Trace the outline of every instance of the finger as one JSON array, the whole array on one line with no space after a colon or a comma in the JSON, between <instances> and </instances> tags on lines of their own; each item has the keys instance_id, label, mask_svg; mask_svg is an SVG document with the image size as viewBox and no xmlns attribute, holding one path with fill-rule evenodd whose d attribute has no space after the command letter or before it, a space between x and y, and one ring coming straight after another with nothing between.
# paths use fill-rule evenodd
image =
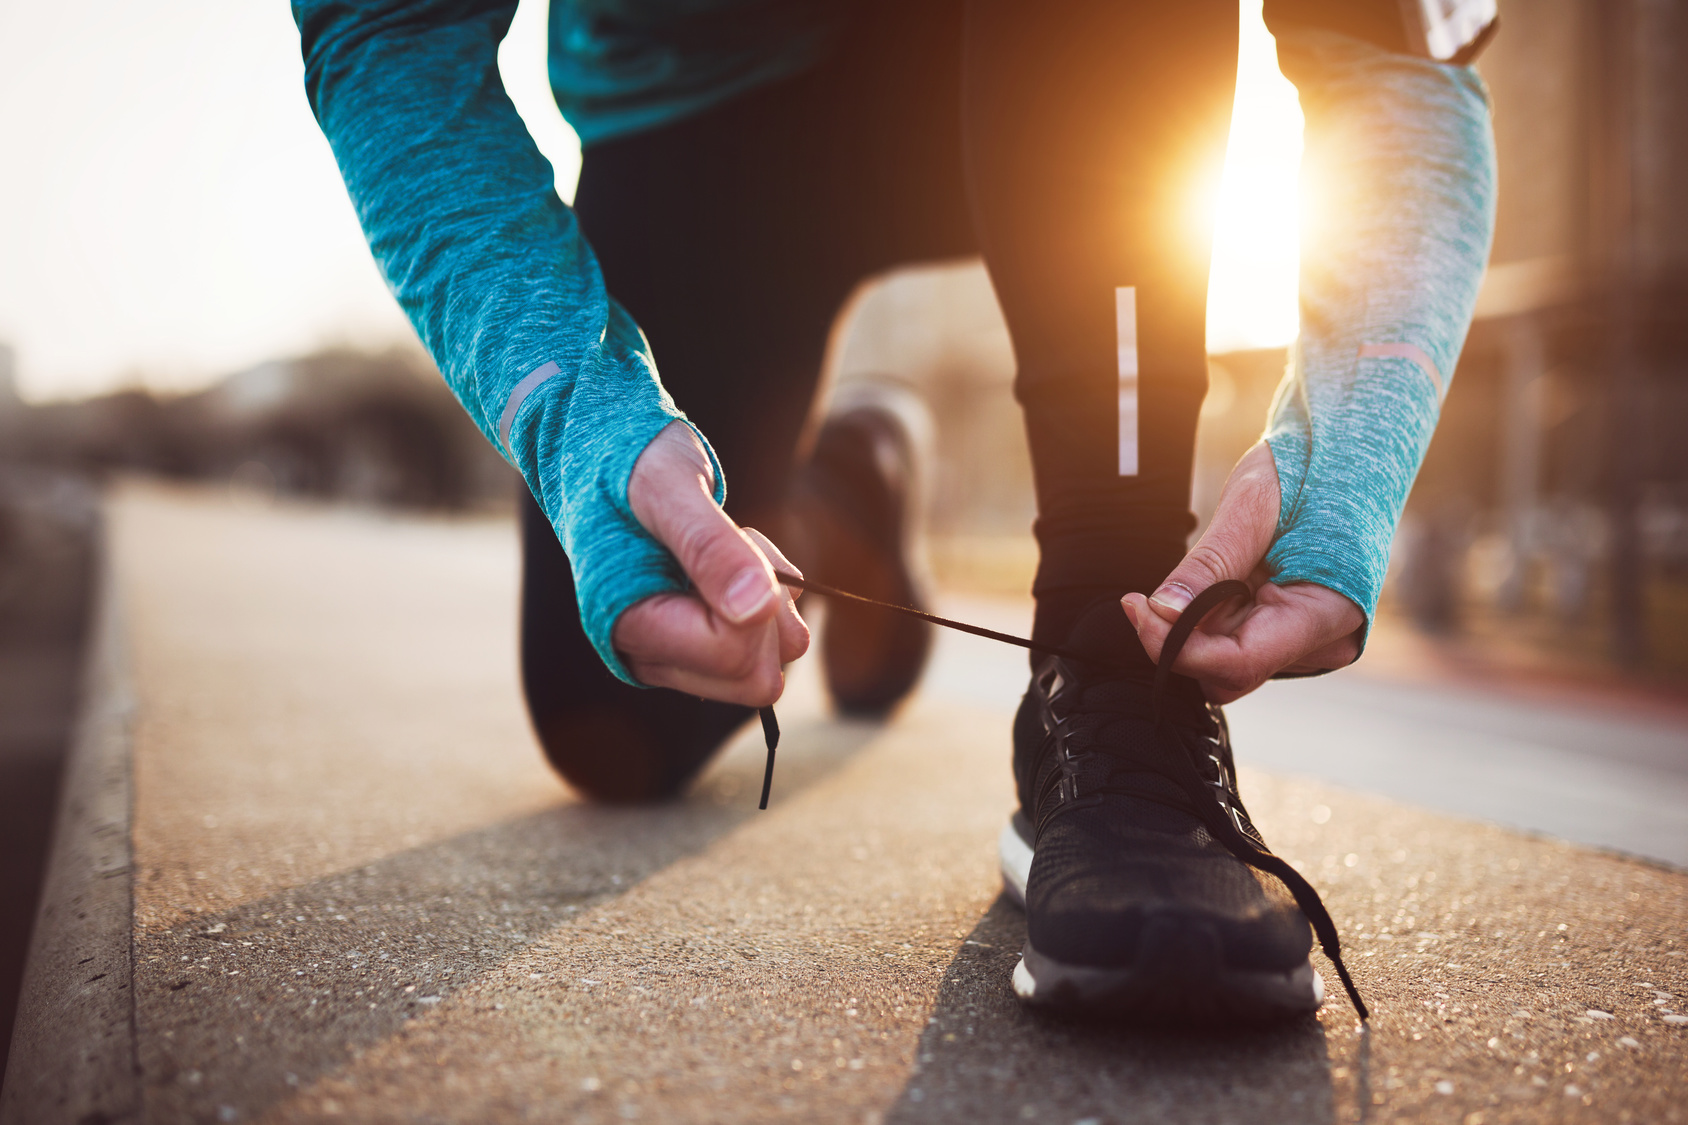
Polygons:
<instances>
[{"instance_id":1,"label":"finger","mask_svg":"<svg viewBox=\"0 0 1688 1125\"><path fill-rule=\"evenodd\" d=\"M1122 597L1122 607L1151 659L1158 663L1165 643L1176 623L1177 616L1164 616L1151 607L1148 599L1144 595L1132 593ZM1210 609L1198 623L1197 633L1215 635L1234 635L1257 608L1251 601L1237 596Z\"/></svg>"},{"instance_id":2,"label":"finger","mask_svg":"<svg viewBox=\"0 0 1688 1125\"><path fill-rule=\"evenodd\" d=\"M635 676L647 686L667 688L707 699L757 708L769 706L777 702L783 693L783 679L772 691L761 685L752 686L741 680L725 680L702 675L690 669L663 665L648 665L635 668Z\"/></svg>"},{"instance_id":3,"label":"finger","mask_svg":"<svg viewBox=\"0 0 1688 1125\"><path fill-rule=\"evenodd\" d=\"M1149 608L1165 621L1174 621L1200 593L1221 580L1248 578L1266 554L1277 525L1279 506L1279 485L1269 446L1261 442L1244 454L1228 478L1211 522L1199 541L1146 602Z\"/></svg>"},{"instance_id":4,"label":"finger","mask_svg":"<svg viewBox=\"0 0 1688 1125\"><path fill-rule=\"evenodd\" d=\"M1121 599L1123 609L1136 631L1140 642L1152 661L1158 664L1161 652L1173 623L1163 618L1148 606L1148 597L1139 593L1129 593Z\"/></svg>"},{"instance_id":5,"label":"finger","mask_svg":"<svg viewBox=\"0 0 1688 1125\"><path fill-rule=\"evenodd\" d=\"M1158 664L1166 641L1173 628L1176 618L1167 619L1151 608L1145 595L1132 593L1122 598L1122 606L1136 629L1139 639L1150 658ZM1192 632L1174 666L1174 670L1184 674L1185 662L1182 653L1187 653L1196 638L1219 637L1232 638L1255 607L1247 605L1232 613L1227 606L1215 607L1203 620L1203 627Z\"/></svg>"},{"instance_id":6,"label":"finger","mask_svg":"<svg viewBox=\"0 0 1688 1125\"><path fill-rule=\"evenodd\" d=\"M1240 627L1230 634L1198 629L1189 636L1172 669L1202 682L1217 702L1225 702L1253 690L1280 670L1307 666L1334 667L1350 662L1358 652L1356 632L1363 619L1357 606L1341 595L1311 584L1304 588L1266 587ZM1145 619L1139 636L1145 636L1144 646L1157 660L1170 626L1156 616L1139 613Z\"/></svg>"},{"instance_id":7,"label":"finger","mask_svg":"<svg viewBox=\"0 0 1688 1125\"><path fill-rule=\"evenodd\" d=\"M777 699L783 688L778 625L773 619L741 627L725 623L695 594L661 594L638 601L620 616L614 630L614 642L636 678L649 685L672 687L713 698L762 706Z\"/></svg>"},{"instance_id":8,"label":"finger","mask_svg":"<svg viewBox=\"0 0 1688 1125\"><path fill-rule=\"evenodd\" d=\"M799 612L796 602L796 590L781 583L784 600L775 619L779 629L781 661L789 663L804 655L810 645L811 633ZM757 529L747 527L743 529L777 571L802 577L801 571L789 561L775 544Z\"/></svg>"},{"instance_id":9,"label":"finger","mask_svg":"<svg viewBox=\"0 0 1688 1125\"><path fill-rule=\"evenodd\" d=\"M803 572L784 555L782 550L762 532L753 527L743 527L743 532L753 541L776 570L802 578ZM781 585L789 593L793 593L792 588Z\"/></svg>"},{"instance_id":10,"label":"finger","mask_svg":"<svg viewBox=\"0 0 1688 1125\"><path fill-rule=\"evenodd\" d=\"M644 664L684 666L709 677L738 678L757 675L764 652L771 653L777 665L777 627L772 619L743 626L728 624L694 593L662 593L643 599L624 611L616 623L613 636L616 647L630 659Z\"/></svg>"},{"instance_id":11,"label":"finger","mask_svg":"<svg viewBox=\"0 0 1688 1125\"><path fill-rule=\"evenodd\" d=\"M1179 654L1173 670L1224 691L1241 694L1254 690L1280 669L1299 662L1304 654L1322 646L1327 630L1326 624L1277 607L1264 607L1249 618L1235 635L1211 634L1199 630L1192 634Z\"/></svg>"},{"instance_id":12,"label":"finger","mask_svg":"<svg viewBox=\"0 0 1688 1125\"><path fill-rule=\"evenodd\" d=\"M778 612L782 593L765 556L716 503L712 495L713 477L708 459L690 428L676 422L658 434L637 461L628 492L636 519L673 553L705 602L727 622L741 625L770 619Z\"/></svg>"},{"instance_id":13,"label":"finger","mask_svg":"<svg viewBox=\"0 0 1688 1125\"><path fill-rule=\"evenodd\" d=\"M783 693L783 683L772 691L757 687L753 688L742 681L717 679L701 675L689 669L667 666L642 666L634 672L639 682L651 687L666 688L705 699L756 708L769 706L777 702Z\"/></svg>"}]
</instances>

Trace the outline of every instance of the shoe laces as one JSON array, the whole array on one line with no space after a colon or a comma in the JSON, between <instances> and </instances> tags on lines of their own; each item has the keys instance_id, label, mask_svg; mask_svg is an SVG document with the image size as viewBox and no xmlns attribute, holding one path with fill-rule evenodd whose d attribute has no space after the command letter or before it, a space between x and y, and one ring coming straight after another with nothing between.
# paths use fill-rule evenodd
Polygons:
<instances>
[{"instance_id":1,"label":"shoe laces","mask_svg":"<svg viewBox=\"0 0 1688 1125\"><path fill-rule=\"evenodd\" d=\"M1338 930L1315 887L1291 865L1268 849L1250 823L1231 782L1225 762L1220 763L1217 783L1203 777L1188 752L1159 755L1154 762L1154 772L1178 785L1209 835L1236 859L1276 878L1288 889L1313 930L1362 1021L1369 1019L1369 1011L1342 959ZM1220 605L1237 597L1252 598L1252 589L1241 581L1225 580L1212 585L1194 598L1174 623L1163 646L1152 684L1151 713L1157 729L1170 727L1165 701L1169 699L1173 664L1200 621ZM1105 663L1085 654L942 617L915 608L871 599L776 569L775 576L789 587L918 617L933 624L1094 667ZM780 731L772 705L759 709L768 754L759 808L767 809ZM1125 711L1121 708L1103 705L1102 712Z\"/></svg>"}]
</instances>

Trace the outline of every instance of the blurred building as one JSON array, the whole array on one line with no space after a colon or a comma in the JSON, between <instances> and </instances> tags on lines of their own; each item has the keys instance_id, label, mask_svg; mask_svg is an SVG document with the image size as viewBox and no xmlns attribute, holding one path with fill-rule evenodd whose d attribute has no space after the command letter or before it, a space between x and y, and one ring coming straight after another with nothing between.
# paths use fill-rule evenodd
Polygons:
<instances>
[{"instance_id":1,"label":"blurred building","mask_svg":"<svg viewBox=\"0 0 1688 1125\"><path fill-rule=\"evenodd\" d=\"M1628 664L1648 655L1649 626L1671 616L1688 569L1688 445L1678 436L1688 421L1688 126L1688 4L1681 0L1504 0L1502 32L1479 64L1493 94L1502 183L1496 241L1474 328L1410 509L1412 518L1400 546L1400 592L1407 607L1426 623L1451 625L1463 606L1486 605L1511 614L1547 613L1565 623L1599 620L1602 635L1585 637Z\"/></svg>"},{"instance_id":2,"label":"blurred building","mask_svg":"<svg viewBox=\"0 0 1688 1125\"><path fill-rule=\"evenodd\" d=\"M1496 243L1472 331L1399 538L1386 604L1430 630L1509 631L1543 647L1579 647L1604 658L1688 668L1688 439L1688 321L1688 90L1688 0L1502 0L1502 30L1479 64L1493 97L1501 179ZM982 269L976 263L899 274L864 297L837 361L841 375L893 372L922 386L939 419L940 464L933 527L965 553L1004 552L1029 574L1027 534L1033 505L1018 412L1011 395L1013 355ZM1205 520L1234 459L1256 439L1285 357L1276 349L1214 356L1198 451L1193 505ZM993 568L981 561L960 568L969 574Z\"/></svg>"},{"instance_id":3,"label":"blurred building","mask_svg":"<svg viewBox=\"0 0 1688 1125\"><path fill-rule=\"evenodd\" d=\"M1386 603L1429 629L1528 634L1538 645L1585 648L1630 664L1649 659L1688 670L1688 442L1678 438L1688 419L1688 35L1688 0L1502 0L1503 29L1479 64L1492 92L1502 180L1495 248L1473 328L1399 537ZM422 507L458 507L514 495L515 477L459 410L426 357L412 350L373 355L339 351L258 366L197 394L167 399L130 391L83 402L29 407L16 398L8 350L0 349L0 460L81 468L129 467L172 476L228 481L243 489ZM1035 509L1020 416L1012 395L1013 352L982 267L976 261L902 272L863 292L831 357L837 379L897 377L921 390L939 421L931 516L941 571L998 588L1024 590L1034 560L1028 532ZM1285 357L1276 349L1215 356L1198 449L1193 505L1205 519L1234 460L1257 437Z\"/></svg>"},{"instance_id":4,"label":"blurred building","mask_svg":"<svg viewBox=\"0 0 1688 1125\"><path fill-rule=\"evenodd\" d=\"M0 460L86 472L126 469L185 479L225 481L245 492L339 499L363 504L425 508L462 508L489 501L507 502L516 487L514 474L466 417L431 364L417 350L398 349L378 354L334 349L302 358L270 362L235 374L199 393L165 398L135 389L84 400L29 407L6 397L6 384L0 379Z\"/></svg>"}]
</instances>

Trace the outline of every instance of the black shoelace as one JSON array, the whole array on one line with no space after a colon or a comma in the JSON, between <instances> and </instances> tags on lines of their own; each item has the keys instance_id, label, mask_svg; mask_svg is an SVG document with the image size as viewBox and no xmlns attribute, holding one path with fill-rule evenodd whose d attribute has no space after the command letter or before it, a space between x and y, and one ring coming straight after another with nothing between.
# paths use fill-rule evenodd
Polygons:
<instances>
[{"instance_id":1,"label":"black shoelace","mask_svg":"<svg viewBox=\"0 0 1688 1125\"><path fill-rule=\"evenodd\" d=\"M1168 756L1175 764L1171 778L1182 788L1210 835L1238 860L1279 879L1287 887L1312 928L1362 1021L1369 1018L1369 1012L1342 959L1338 931L1314 886L1293 867L1240 829L1239 810L1233 810L1217 787L1204 780L1186 754ZM915 608L871 599L792 574L776 571L777 580L792 588L913 616L940 626L1034 651L1092 665L1097 664L1096 657L935 615ZM1176 658L1201 620L1224 603L1238 597L1252 598L1252 590L1242 581L1225 580L1208 587L1184 609L1168 634L1155 673L1152 697L1155 723L1163 723L1162 705ZM767 809L780 730L772 705L759 710L768 753L759 808Z\"/></svg>"}]
</instances>

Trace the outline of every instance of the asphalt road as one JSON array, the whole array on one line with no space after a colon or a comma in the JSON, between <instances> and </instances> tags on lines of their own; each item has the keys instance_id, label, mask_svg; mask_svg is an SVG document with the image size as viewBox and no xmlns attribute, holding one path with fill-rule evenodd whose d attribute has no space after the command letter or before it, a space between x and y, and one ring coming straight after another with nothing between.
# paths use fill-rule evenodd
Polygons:
<instances>
[{"instance_id":1,"label":"asphalt road","mask_svg":"<svg viewBox=\"0 0 1688 1125\"><path fill-rule=\"evenodd\" d=\"M1318 761L1398 761L1427 745L1451 761L1506 737L1531 746L1535 728L1488 729L1484 700L1453 704L1337 682L1236 709L1245 767L1244 793L1271 843L1315 879L1345 937L1355 975L1377 1014L1365 1031L1337 994L1316 1017L1270 1032L1209 1035L1077 1025L1022 1013L1007 987L1024 923L999 896L992 842L1011 805L1005 717L1017 694L1014 657L946 640L928 688L888 726L836 723L824 713L812 668L794 672L771 810L754 810L762 753L748 730L682 803L658 809L609 810L580 805L546 770L529 736L516 688L514 532L504 521L409 520L303 507L239 507L215 495L134 487L116 496L109 516L133 690L133 995L141 1116L146 1121L1052 1121L1683 1121L1687 1065L1688 959L1688 874L1312 780ZM1598 762L1601 753L1566 728L1567 753Z\"/></svg>"}]
</instances>

